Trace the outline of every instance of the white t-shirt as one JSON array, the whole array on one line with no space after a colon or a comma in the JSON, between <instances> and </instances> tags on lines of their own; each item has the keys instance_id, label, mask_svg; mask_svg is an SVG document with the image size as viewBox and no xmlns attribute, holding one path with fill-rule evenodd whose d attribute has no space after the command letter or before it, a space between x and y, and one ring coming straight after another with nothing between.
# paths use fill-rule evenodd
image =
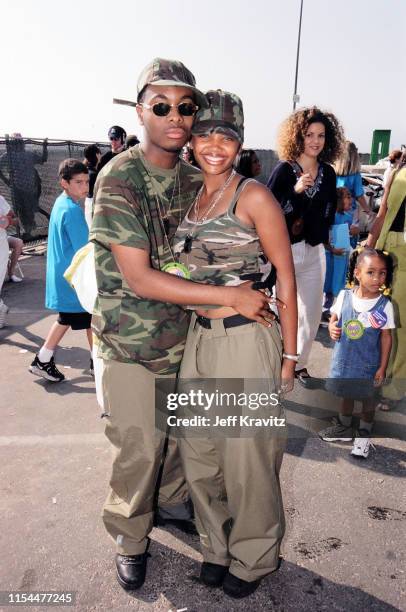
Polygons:
<instances>
[{"instance_id":1,"label":"white t-shirt","mask_svg":"<svg viewBox=\"0 0 406 612\"><path fill-rule=\"evenodd\" d=\"M4 197L0 195L0 217L8 214L10 210L10 206L7 202ZM0 239L2 242L7 239L7 233L5 229L0 225Z\"/></svg>"},{"instance_id":2,"label":"white t-shirt","mask_svg":"<svg viewBox=\"0 0 406 612\"><path fill-rule=\"evenodd\" d=\"M355 295L352 291L352 302L354 310L360 313L361 315L360 319L365 327L371 327L371 324L365 316L361 314L371 310L376 304L380 298L380 296L371 299L361 298ZM391 329L395 328L393 307L392 303L388 300L385 306L384 311L388 321L379 329ZM330 312L336 314L338 319L340 319L345 291L346 290L341 290L333 306L331 307Z\"/></svg>"}]
</instances>

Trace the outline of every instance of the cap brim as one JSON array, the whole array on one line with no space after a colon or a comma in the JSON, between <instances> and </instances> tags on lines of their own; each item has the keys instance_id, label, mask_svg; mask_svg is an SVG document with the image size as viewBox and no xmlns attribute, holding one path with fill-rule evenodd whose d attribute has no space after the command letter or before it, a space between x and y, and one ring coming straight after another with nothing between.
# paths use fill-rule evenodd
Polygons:
<instances>
[{"instance_id":1,"label":"cap brim","mask_svg":"<svg viewBox=\"0 0 406 612\"><path fill-rule=\"evenodd\" d=\"M146 85L138 94L138 98L148 85L167 86L185 87L193 91L195 98L196 102L200 108L208 108L209 104L207 99L204 93L199 90L195 87L190 85L189 83L171 80L158 80L153 82Z\"/></svg>"},{"instance_id":2,"label":"cap brim","mask_svg":"<svg viewBox=\"0 0 406 612\"><path fill-rule=\"evenodd\" d=\"M233 125L226 122L215 120L208 119L197 123L192 128L192 135L199 135L212 132L213 131L222 133L228 135L237 140L241 143L243 142L243 136Z\"/></svg>"}]
</instances>

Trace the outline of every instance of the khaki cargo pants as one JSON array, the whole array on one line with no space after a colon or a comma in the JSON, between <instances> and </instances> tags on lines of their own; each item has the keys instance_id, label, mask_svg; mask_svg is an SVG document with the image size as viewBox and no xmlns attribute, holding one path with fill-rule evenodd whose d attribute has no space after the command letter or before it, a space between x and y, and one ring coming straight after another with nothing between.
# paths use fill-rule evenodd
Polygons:
<instances>
[{"instance_id":1,"label":"khaki cargo pants","mask_svg":"<svg viewBox=\"0 0 406 612\"><path fill-rule=\"evenodd\" d=\"M180 459L177 440L169 439L167 451L164 458L165 433L155 430L155 375L141 365L104 360L101 379L104 411L107 415L105 433L112 445L114 457L109 492L102 514L105 527L117 545L117 552L126 555L142 554L147 548L148 537L153 525L153 509L157 481L160 467L163 460L164 464L158 499L158 504L167 517L188 518L186 509L189 496Z\"/></svg>"},{"instance_id":2,"label":"khaki cargo pants","mask_svg":"<svg viewBox=\"0 0 406 612\"><path fill-rule=\"evenodd\" d=\"M283 506L279 480L279 473L286 441L286 429L277 434L263 427L259 435L249 435L245 437L186 437L180 440L180 451L195 510L196 522L201 539L202 553L205 561L230 567L230 572L243 580L253 581L275 570L278 566L280 545L285 529ZM200 326L193 315L181 368L180 379L207 378L230 378L261 379L265 387L268 380L269 389L279 389L282 349L280 336L276 325L268 329L256 323L225 329L221 319L212 321L212 329L206 329ZM285 416L280 403L275 410L281 416Z\"/></svg>"}]
</instances>

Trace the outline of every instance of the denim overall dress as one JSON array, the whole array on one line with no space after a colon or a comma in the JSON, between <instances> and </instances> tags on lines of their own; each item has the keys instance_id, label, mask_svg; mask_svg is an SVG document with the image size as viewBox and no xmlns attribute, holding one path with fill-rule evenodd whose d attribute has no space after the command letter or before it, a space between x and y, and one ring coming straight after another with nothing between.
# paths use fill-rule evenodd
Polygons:
<instances>
[{"instance_id":1,"label":"denim overall dress","mask_svg":"<svg viewBox=\"0 0 406 612\"><path fill-rule=\"evenodd\" d=\"M376 372L379 368L381 355L380 339L381 329L388 320L384 312L388 299L381 295L376 304L368 311L364 313L357 312L353 306L353 290L346 290L344 296L341 315L338 325L342 330L340 339L335 342L330 372L326 385L326 389L342 397L350 399L366 399L374 396L376 391L373 380ZM365 327L361 321L369 320L370 326Z\"/></svg>"}]
</instances>

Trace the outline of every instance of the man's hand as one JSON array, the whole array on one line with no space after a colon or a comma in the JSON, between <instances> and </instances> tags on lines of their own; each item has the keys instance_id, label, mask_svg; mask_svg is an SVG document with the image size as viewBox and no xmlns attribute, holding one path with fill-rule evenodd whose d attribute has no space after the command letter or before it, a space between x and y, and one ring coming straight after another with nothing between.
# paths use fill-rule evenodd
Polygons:
<instances>
[{"instance_id":1,"label":"man's hand","mask_svg":"<svg viewBox=\"0 0 406 612\"><path fill-rule=\"evenodd\" d=\"M350 235L353 236L358 235L360 233L360 229L359 226L355 225L351 225L350 228Z\"/></svg>"},{"instance_id":2,"label":"man's hand","mask_svg":"<svg viewBox=\"0 0 406 612\"><path fill-rule=\"evenodd\" d=\"M343 248L338 248L332 247L331 250L332 254L337 256L341 256L345 254L346 250Z\"/></svg>"},{"instance_id":3,"label":"man's hand","mask_svg":"<svg viewBox=\"0 0 406 612\"><path fill-rule=\"evenodd\" d=\"M302 174L296 183L294 187L295 192L298 194L303 193L306 189L314 185L314 181L313 179L309 173L304 173L306 174Z\"/></svg>"},{"instance_id":4,"label":"man's hand","mask_svg":"<svg viewBox=\"0 0 406 612\"><path fill-rule=\"evenodd\" d=\"M342 329L338 326L338 322L339 321L335 320L334 321L330 321L328 326L330 337L335 341L339 340L341 336Z\"/></svg>"},{"instance_id":5,"label":"man's hand","mask_svg":"<svg viewBox=\"0 0 406 612\"><path fill-rule=\"evenodd\" d=\"M252 289L253 282L248 281L234 288L233 288L235 295L232 301L231 305L238 313L267 327L272 327L272 322L275 318L274 314L268 309L273 300L260 291Z\"/></svg>"}]
</instances>

